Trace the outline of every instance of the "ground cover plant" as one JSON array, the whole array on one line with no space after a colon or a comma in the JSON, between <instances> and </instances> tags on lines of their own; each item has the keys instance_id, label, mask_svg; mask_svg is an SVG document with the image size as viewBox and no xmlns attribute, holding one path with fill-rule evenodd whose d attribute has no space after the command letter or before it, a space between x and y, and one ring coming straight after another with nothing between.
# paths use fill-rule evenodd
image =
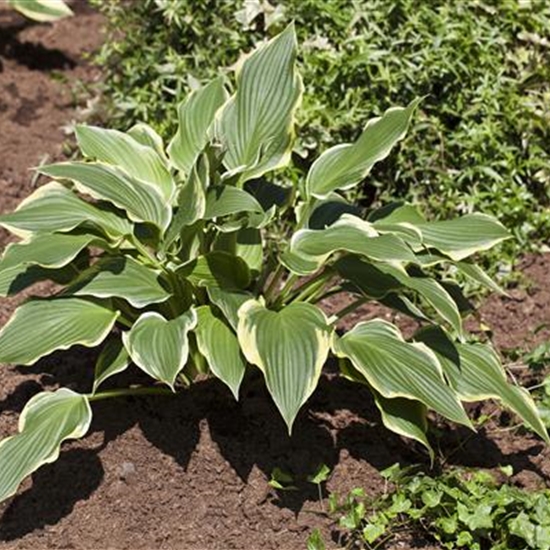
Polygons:
<instances>
[{"instance_id":1,"label":"ground cover plant","mask_svg":"<svg viewBox=\"0 0 550 550\"><path fill-rule=\"evenodd\" d=\"M434 540L447 549L467 548L471 550L501 550L526 549L547 550L550 546L550 494L548 490L530 491L499 483L493 474L480 470L474 472L463 469L452 469L436 477L429 476L412 467L402 468L396 465L381 473L394 488L380 497L368 498L363 490L355 489L342 498L332 493L327 501L328 513L337 519L341 536L347 548L363 548L370 549L383 548L386 543L404 531L420 533L429 540ZM308 550L321 550L325 544L319 532L314 530L309 540ZM502 468L502 477L512 473L506 468Z\"/></svg>"},{"instance_id":2,"label":"ground cover plant","mask_svg":"<svg viewBox=\"0 0 550 550\"><path fill-rule=\"evenodd\" d=\"M36 190L13 212L0 216L0 224L22 240L7 247L0 261L0 290L4 296L16 293L39 280L49 279L61 286L52 298L31 298L20 306L0 332L0 362L30 365L52 352L78 345L102 348L95 369L95 381L88 395L63 388L33 396L20 416L19 433L0 442L0 501L14 494L22 479L44 464L57 459L63 440L85 436L91 421L91 402L115 396L174 392L207 375L220 379L237 398L245 370L258 367L263 374L268 390L290 433L297 414L314 390L329 355L337 359L343 375L369 387L387 428L422 443L431 454L427 432L428 409L469 428L473 428L461 402L492 398L498 399L544 439L549 439L528 392L509 382L494 350L488 344L467 342L460 313L467 306L456 284L437 275L448 265L492 289L495 285L470 257L508 238L508 232L495 218L473 213L448 221L429 221L412 205L399 203L366 212L347 202L340 193L357 185L403 136L421 100L389 110L368 122L358 140L328 149L313 163L304 181L284 186L266 180L263 176L288 164L294 139L294 120L303 86L296 67L297 46L293 25L280 34L253 52L243 63L230 93L222 76L190 94L178 108L179 127L167 146L153 128L141 123L125 133L91 126L78 127L77 138L86 160L42 166L37 171L53 180ZM424 327L408 342L394 325L380 319L360 323L342 335L336 328L338 321L367 301L376 300L425 322ZM131 362L151 376L151 385L100 391L104 381L126 369ZM329 318L319 305L326 296L349 291L355 300ZM273 231L282 215L294 220L289 235Z\"/></svg>"},{"instance_id":3,"label":"ground cover plant","mask_svg":"<svg viewBox=\"0 0 550 550\"><path fill-rule=\"evenodd\" d=\"M375 197L386 200L399 194L409 200L418 198L439 218L475 210L497 215L516 237L504 247L515 254L498 258L501 263L549 236L548 199L550 64L547 56L550 38L550 7L545 0L486 0L457 3L453 0L365 0L358 2L339 0L224 1L146 0L128 11L119 0L95 0L95 4L106 14L112 31L98 60L106 68L105 97L114 100L114 123L125 129L129 120L145 120L168 139L176 127L171 103L198 82L215 77L220 67L230 68L241 53L265 38L273 36L293 19L303 46L299 60L306 84L303 107L299 115L299 138L295 148L299 168L305 172L320 152L334 144L356 140L367 119L394 105L406 105L418 95L426 95L420 120L407 137L391 163L378 164L366 185L357 189L368 202ZM122 37L118 29L132 29Z\"/></svg>"}]
</instances>

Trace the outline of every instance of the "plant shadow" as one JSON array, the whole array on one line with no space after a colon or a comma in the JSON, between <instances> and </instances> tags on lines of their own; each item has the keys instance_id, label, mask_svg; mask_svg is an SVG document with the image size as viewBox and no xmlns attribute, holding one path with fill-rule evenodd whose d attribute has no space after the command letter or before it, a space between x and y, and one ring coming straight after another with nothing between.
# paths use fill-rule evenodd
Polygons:
<instances>
[{"instance_id":1,"label":"plant shadow","mask_svg":"<svg viewBox=\"0 0 550 550\"><path fill-rule=\"evenodd\" d=\"M32 487L14 497L4 510L0 522L0 541L14 541L33 531L56 523L65 516L69 515L78 501L88 498L99 486L103 478L103 468L95 450L81 449L76 448L62 452L59 459L55 463L46 465L38 470L32 477L33 481Z\"/></svg>"},{"instance_id":2,"label":"plant shadow","mask_svg":"<svg viewBox=\"0 0 550 550\"><path fill-rule=\"evenodd\" d=\"M268 481L276 468L291 474L295 491L275 491L265 482L265 498L277 506L298 514L307 503L318 499L318 487L307 480L324 463L332 472L340 461L343 451L379 471L398 462L402 465L419 464L428 471L430 464L427 455L414 443L408 442L384 428L368 388L346 380L331 372L330 364L313 395L298 416L290 436L265 387L261 373L254 369L245 377L238 402L221 382L213 379L198 382L188 389L173 396L130 397L96 402L90 433L102 433L104 442L94 448L80 448L77 441L54 463L38 470L33 476L33 486L14 498L4 511L0 524L0 540L11 540L60 520L71 512L76 502L89 497L101 485L103 470L98 454L107 444L137 425L146 439L163 453L172 457L183 470L187 469L193 454L202 452L203 438L208 438L244 484L248 482L254 468L259 469ZM446 426L440 445L447 449L459 449L448 462L457 465L489 468L510 463L517 469L530 470L547 479L531 458L541 447L535 444L528 452L502 452L495 443L482 432L472 436L470 432ZM77 349L62 353L31 368L31 372L43 375L42 382L62 384L81 391L89 391L95 353ZM2 410L21 410L22 402L41 389L37 382L25 381L14 389L2 403ZM135 367L107 381L106 387L126 387L133 383L150 383L150 379ZM67 484L64 480L75 478L75 483Z\"/></svg>"}]
</instances>

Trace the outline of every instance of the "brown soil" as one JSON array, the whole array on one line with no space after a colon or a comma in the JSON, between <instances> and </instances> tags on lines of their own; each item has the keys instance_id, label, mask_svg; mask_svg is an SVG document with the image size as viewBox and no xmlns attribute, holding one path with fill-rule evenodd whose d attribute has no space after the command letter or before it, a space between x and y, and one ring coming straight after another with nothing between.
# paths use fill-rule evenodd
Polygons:
<instances>
[{"instance_id":1,"label":"brown soil","mask_svg":"<svg viewBox=\"0 0 550 550\"><path fill-rule=\"evenodd\" d=\"M245 381L238 404L217 381L204 381L176 397L130 398L96 404L91 432L84 440L65 445L59 461L40 469L9 502L0 505L0 549L72 548L77 549L180 549L184 550L247 549L301 549L312 528L321 527L330 548L336 548L334 525L320 513L316 488L304 480L323 462L334 472L323 491L345 492L359 485L374 495L384 488L379 471L397 462L427 464L423 450L382 429L368 392L328 372L297 420L294 433L290 439L258 376L252 375ZM80 57L99 44L101 19L79 3L76 17L51 25L30 25L15 15L0 11L0 149L2 153L0 168L1 211L8 211L33 190L29 168L48 154L50 160L61 156L64 134L61 128L76 115L69 86L52 77L59 74L70 83L79 77L92 82L98 75ZM547 484L550 473L549 452L533 435L502 429L509 419L501 415L474 437L459 429L447 428L437 443L451 463L490 468L512 463L517 474L513 481L529 488ZM32 368L5 368L0 370L0 437L15 432L18 415L28 399L39 391L63 385L82 391L90 391L94 352L80 349L58 354ZM550 322L550 293L545 283L550 264L550 255L524 259L522 266L530 287L513 291L510 298L493 297L481 308L485 322L493 328L495 342L502 347L533 346L535 328ZM266 484L275 467L294 473L298 491L277 493ZM425 541L408 539L392 542L387 549L436 548ZM3 320L13 311L14 303L6 300L0 307ZM384 314L378 309L369 309L363 315ZM548 330L538 333L537 339L548 335Z\"/></svg>"}]
</instances>

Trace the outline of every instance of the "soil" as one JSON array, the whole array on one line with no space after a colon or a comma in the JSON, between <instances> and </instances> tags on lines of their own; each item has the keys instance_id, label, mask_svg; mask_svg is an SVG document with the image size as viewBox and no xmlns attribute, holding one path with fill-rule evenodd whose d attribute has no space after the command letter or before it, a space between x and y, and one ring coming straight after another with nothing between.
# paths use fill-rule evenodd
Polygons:
<instances>
[{"instance_id":1,"label":"soil","mask_svg":"<svg viewBox=\"0 0 550 550\"><path fill-rule=\"evenodd\" d=\"M423 450L383 429L368 391L331 373L329 369L299 416L290 439L257 374L246 378L238 404L220 383L209 379L174 397L129 398L96 403L91 430L85 439L64 445L59 461L43 467L24 483L15 497L0 506L0 549L180 549L184 550L271 549L291 550L304 548L308 534L317 526L324 533L328 548L338 548L338 529L322 513L316 487L305 481L321 462L327 464L333 473L322 491L344 493L359 485L374 496L385 487L379 471L393 464L428 463ZM82 58L101 43L101 18L82 3L75 3L76 17L50 25L32 25L12 13L0 11L0 192L0 210L9 211L34 188L29 167L40 163L46 154L49 160L63 157L64 127L78 114L70 86L77 78L89 83L98 79L98 72ZM549 484L550 454L537 438L525 432L507 430L510 419L502 413L473 436L458 428L446 427L436 444L449 463L488 468L511 463L516 473L512 481L529 489ZM528 285L512 290L509 297L492 296L481 308L483 323L491 327L493 340L501 349L519 347L529 349L550 334L550 292L546 284L550 255L524 257L520 265ZM42 390L65 386L81 391L90 391L95 353L81 348L56 355L31 368L3 367L0 371L0 437L15 433L18 415L30 397ZM266 483L275 467L293 473L298 490L278 493ZM438 548L412 536L391 542L386 549ZM12 313L16 301L6 299L0 306L2 322ZM386 311L371 307L361 311L362 316L389 315ZM471 407L474 415L491 406L482 404ZM397 318L406 331L414 326ZM479 322L472 322L471 329L480 330ZM8 235L1 233L2 247Z\"/></svg>"}]
</instances>

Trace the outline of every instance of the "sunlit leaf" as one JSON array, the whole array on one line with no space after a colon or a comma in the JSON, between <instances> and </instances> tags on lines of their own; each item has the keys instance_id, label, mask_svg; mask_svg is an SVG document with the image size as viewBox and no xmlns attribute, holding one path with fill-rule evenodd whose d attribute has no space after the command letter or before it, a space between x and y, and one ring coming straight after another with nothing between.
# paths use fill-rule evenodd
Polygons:
<instances>
[{"instance_id":1,"label":"sunlit leaf","mask_svg":"<svg viewBox=\"0 0 550 550\"><path fill-rule=\"evenodd\" d=\"M133 177L116 167L102 163L82 162L65 162L38 168L39 172L57 179L67 179L73 182L78 191L89 195L96 199L109 201L119 208L125 210L131 220L138 222L148 222L156 225L163 230L169 225L171 217L171 209L161 194L154 186Z\"/></svg>"},{"instance_id":2,"label":"sunlit leaf","mask_svg":"<svg viewBox=\"0 0 550 550\"><path fill-rule=\"evenodd\" d=\"M229 325L215 315L210 307L202 306L197 309L197 316L198 320L195 332L199 351L206 359L213 374L225 383L232 392L237 401L239 397L239 388L245 373L246 362L241 353L239 343L236 335Z\"/></svg>"},{"instance_id":3,"label":"sunlit leaf","mask_svg":"<svg viewBox=\"0 0 550 550\"><path fill-rule=\"evenodd\" d=\"M132 226L127 220L84 201L71 191L59 183L51 182L38 189L20 204L14 212L0 215L0 225L17 235L26 239L32 233L37 232L51 233L58 231L69 231L83 224L90 224L102 230L110 237L115 239L132 233Z\"/></svg>"},{"instance_id":4,"label":"sunlit leaf","mask_svg":"<svg viewBox=\"0 0 550 550\"><path fill-rule=\"evenodd\" d=\"M92 235L40 234L30 240L18 243L12 243L8 245L0 261L0 296L4 297L20 289L19 280L20 276L28 271L29 266L38 266L51 269L63 267L69 263L87 246L91 243L100 244L100 240Z\"/></svg>"},{"instance_id":5,"label":"sunlit leaf","mask_svg":"<svg viewBox=\"0 0 550 550\"><path fill-rule=\"evenodd\" d=\"M294 112L299 102L302 91L301 79L295 69L296 47L296 38L294 28L291 24L286 30L256 50L246 59L237 75L237 90L220 112L217 128L218 137L226 149L223 161L228 170L239 173L241 181L259 177L266 172L286 165L289 161L293 138Z\"/></svg>"},{"instance_id":6,"label":"sunlit leaf","mask_svg":"<svg viewBox=\"0 0 550 550\"><path fill-rule=\"evenodd\" d=\"M446 384L441 366L435 354L424 344L412 344L405 341L396 327L382 320L374 320L360 323L340 338L334 340L333 351L340 357L347 357L359 373L364 376L370 385L384 397L388 399L403 398L421 402L451 420L472 427L454 390Z\"/></svg>"},{"instance_id":7,"label":"sunlit leaf","mask_svg":"<svg viewBox=\"0 0 550 550\"><path fill-rule=\"evenodd\" d=\"M55 392L43 392L36 395L27 403L19 419L19 434L7 438L0 442L0 502L13 495L24 478L45 464L53 462L58 458L62 441L83 437L89 429L92 417L90 406L86 397L63 387Z\"/></svg>"},{"instance_id":8,"label":"sunlit leaf","mask_svg":"<svg viewBox=\"0 0 550 550\"><path fill-rule=\"evenodd\" d=\"M392 108L385 112L383 116L369 121L359 139L354 144L343 144L337 145L324 152L313 164L307 176L306 186L308 194L320 199L326 198L334 191L341 189L349 189L364 179L375 163L387 157L394 145L404 137L413 114L420 100L414 100L407 108Z\"/></svg>"},{"instance_id":9,"label":"sunlit leaf","mask_svg":"<svg viewBox=\"0 0 550 550\"><path fill-rule=\"evenodd\" d=\"M142 144L131 136L119 131L90 126L78 125L76 131L78 143L84 155L93 159L121 168L134 178L144 181L154 186L165 200L170 202L175 192L175 185L165 162L155 149Z\"/></svg>"},{"instance_id":10,"label":"sunlit leaf","mask_svg":"<svg viewBox=\"0 0 550 550\"><path fill-rule=\"evenodd\" d=\"M171 162L178 168L184 172L189 173L199 154L207 143L209 135L209 129L213 122L217 111L227 99L228 95L223 84L223 78L219 77L204 87L192 92L178 107L178 120L179 124L177 132L168 147L168 152Z\"/></svg>"},{"instance_id":11,"label":"sunlit leaf","mask_svg":"<svg viewBox=\"0 0 550 550\"><path fill-rule=\"evenodd\" d=\"M429 346L437 355L446 375L452 386L463 401L482 401L488 399L497 399L520 416L523 420L527 424L546 441L550 441L545 427L542 422L532 399L526 390L507 381L505 373L495 352L489 345L478 343L453 343L441 328L435 327L427 327L415 335L415 339Z\"/></svg>"},{"instance_id":12,"label":"sunlit leaf","mask_svg":"<svg viewBox=\"0 0 550 550\"><path fill-rule=\"evenodd\" d=\"M72 11L66 3L62 0L8 0L8 3L15 9L25 16L32 20L39 22L50 22L58 20L65 17L73 15Z\"/></svg>"},{"instance_id":13,"label":"sunlit leaf","mask_svg":"<svg viewBox=\"0 0 550 550\"><path fill-rule=\"evenodd\" d=\"M69 290L71 294L82 296L92 296L98 298L105 298L116 297L123 298L135 307L141 308L154 303L159 303L168 299L172 295L161 282L160 271L146 266L132 258L120 255L102 258L80 276Z\"/></svg>"},{"instance_id":14,"label":"sunlit leaf","mask_svg":"<svg viewBox=\"0 0 550 550\"><path fill-rule=\"evenodd\" d=\"M256 300L249 300L239 310L238 338L242 351L250 363L258 366L264 374L268 389L287 425L290 433L295 418L299 410L314 390L329 352L331 329L325 316L320 309L310 304L298 303L292 304L279 311L272 311Z\"/></svg>"},{"instance_id":15,"label":"sunlit leaf","mask_svg":"<svg viewBox=\"0 0 550 550\"><path fill-rule=\"evenodd\" d=\"M398 237L391 235L379 235L370 223L348 214L344 214L337 222L323 230L314 230L306 229L300 230L293 235L290 244L289 253L300 258L304 262L301 272L299 262L292 265L294 271L301 275L305 275L319 268L335 251L343 251L363 255L373 260L388 261L415 262L414 252Z\"/></svg>"},{"instance_id":16,"label":"sunlit leaf","mask_svg":"<svg viewBox=\"0 0 550 550\"><path fill-rule=\"evenodd\" d=\"M141 315L128 332L124 332L122 336L125 347L134 363L152 377L166 384L173 389L177 376L186 364L189 353L188 332L196 327L197 317L194 309L189 311L174 319L168 320L158 313L154 312L147 312Z\"/></svg>"},{"instance_id":17,"label":"sunlit leaf","mask_svg":"<svg viewBox=\"0 0 550 550\"><path fill-rule=\"evenodd\" d=\"M97 346L109 333L120 313L104 306L79 298L59 298L55 299L28 301L18 308L7 323L0 331L0 362L29 365L57 350L64 350L78 344L88 347Z\"/></svg>"}]
</instances>

